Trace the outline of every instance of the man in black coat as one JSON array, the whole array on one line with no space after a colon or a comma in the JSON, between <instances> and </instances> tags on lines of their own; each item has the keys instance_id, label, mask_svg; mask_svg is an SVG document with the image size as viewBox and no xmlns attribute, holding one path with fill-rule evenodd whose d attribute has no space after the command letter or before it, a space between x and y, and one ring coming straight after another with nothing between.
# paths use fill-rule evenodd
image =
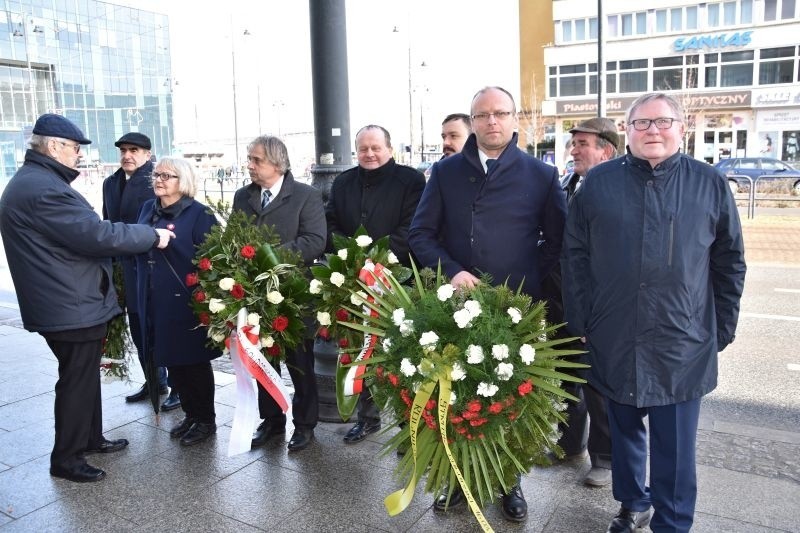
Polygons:
<instances>
[{"instance_id":1,"label":"man in black coat","mask_svg":"<svg viewBox=\"0 0 800 533\"><path fill-rule=\"evenodd\" d=\"M146 135L136 132L129 132L118 139L115 145L120 151L120 168L103 181L103 218L112 222L137 223L140 207L148 200L155 197L151 181L153 166L151 159L151 141ZM140 365L145 368L142 347L140 318L137 311L136 264L132 257L119 257L124 273L125 303L131 335L136 348ZM143 384L139 390L125 398L127 402L137 402L149 397L146 384ZM166 369L158 368L159 388L162 394L167 392L167 382ZM162 410L170 410L179 406L180 402L176 393L168 398L162 406Z\"/></svg>"},{"instance_id":2,"label":"man in black coat","mask_svg":"<svg viewBox=\"0 0 800 533\"><path fill-rule=\"evenodd\" d=\"M113 285L110 257L143 253L155 247L165 248L174 233L165 229L153 229L147 225L102 222L88 201L70 185L81 174L76 169L81 157L81 146L92 143L77 126L61 115L45 114L37 119L23 165L6 187L0 199L0 230L10 271L16 290L25 329L42 334L58 361L58 380L55 386L55 442L51 457L50 475L76 482L99 481L105 477L105 472L88 464L85 455L89 453L109 453L118 451L129 445L126 439L108 440L103 436L99 364L108 321L121 313Z\"/></svg>"},{"instance_id":3,"label":"man in black coat","mask_svg":"<svg viewBox=\"0 0 800 533\"><path fill-rule=\"evenodd\" d=\"M301 254L304 262L309 265L324 252L326 237L326 224L321 192L311 186L295 181L291 173L288 152L284 143L276 137L260 136L249 145L247 167L252 183L237 190L234 196L233 209L256 217L255 224L272 226L279 237L282 246ZM288 444L289 451L298 451L307 447L313 438L318 416L318 394L314 368L313 339L307 338L293 350L287 350L286 362L295 390L292 403L293 419L295 430ZM258 384L259 413L263 421L258 427L252 441L252 447L263 446L271 437L285 433L286 416L268 393Z\"/></svg>"},{"instance_id":4,"label":"man in black coat","mask_svg":"<svg viewBox=\"0 0 800 533\"><path fill-rule=\"evenodd\" d=\"M352 237L362 224L372 239L376 240L389 235L391 250L403 264L410 267L410 249L408 243L408 230L425 184L424 176L412 168L397 164L392 156L391 138L389 132L381 126L368 125L357 131L355 144L359 165L338 175L332 185L326 209L328 228L328 251L334 252L332 237L334 233ZM365 389L359 396L357 422L344 437L344 442L350 444L362 441L366 436L379 430L381 426L380 414L369 390Z\"/></svg>"}]
</instances>

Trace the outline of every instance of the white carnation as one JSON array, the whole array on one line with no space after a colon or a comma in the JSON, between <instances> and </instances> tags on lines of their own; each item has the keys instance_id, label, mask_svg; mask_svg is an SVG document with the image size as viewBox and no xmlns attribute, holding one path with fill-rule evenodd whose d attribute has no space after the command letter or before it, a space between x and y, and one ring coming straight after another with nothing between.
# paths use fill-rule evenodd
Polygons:
<instances>
[{"instance_id":1,"label":"white carnation","mask_svg":"<svg viewBox=\"0 0 800 533\"><path fill-rule=\"evenodd\" d=\"M462 380L466 378L466 374L464 370L458 362L455 362L452 367L451 374L451 380L458 381Z\"/></svg>"},{"instance_id":2,"label":"white carnation","mask_svg":"<svg viewBox=\"0 0 800 533\"><path fill-rule=\"evenodd\" d=\"M401 361L400 372L406 376L409 377L415 374L417 370L415 366L408 358L403 358Z\"/></svg>"},{"instance_id":3,"label":"white carnation","mask_svg":"<svg viewBox=\"0 0 800 533\"><path fill-rule=\"evenodd\" d=\"M330 313L326 312L320 312L322 311L318 312L317 313L317 320L320 324L322 326L327 326L331 325L331 317Z\"/></svg>"},{"instance_id":4,"label":"white carnation","mask_svg":"<svg viewBox=\"0 0 800 533\"><path fill-rule=\"evenodd\" d=\"M392 343L390 338L384 338L382 342L382 347L384 352L387 353L390 351Z\"/></svg>"},{"instance_id":5,"label":"white carnation","mask_svg":"<svg viewBox=\"0 0 800 533\"><path fill-rule=\"evenodd\" d=\"M536 352L535 348L528 344L523 344L520 348L519 352L521 360L527 365L531 365L535 360Z\"/></svg>"},{"instance_id":6,"label":"white carnation","mask_svg":"<svg viewBox=\"0 0 800 533\"><path fill-rule=\"evenodd\" d=\"M251 326L255 326L259 325L261 316L257 313L249 313L247 316L247 324Z\"/></svg>"},{"instance_id":7,"label":"white carnation","mask_svg":"<svg viewBox=\"0 0 800 533\"><path fill-rule=\"evenodd\" d=\"M405 337L410 335L414 330L414 324L412 320L403 320L399 327L399 332L400 330L401 335Z\"/></svg>"},{"instance_id":8,"label":"white carnation","mask_svg":"<svg viewBox=\"0 0 800 533\"><path fill-rule=\"evenodd\" d=\"M367 235L361 235L357 237L356 237L355 241L358 246L364 248L368 246L373 242L372 238Z\"/></svg>"},{"instance_id":9,"label":"white carnation","mask_svg":"<svg viewBox=\"0 0 800 533\"><path fill-rule=\"evenodd\" d=\"M419 343L423 347L426 352L434 351L437 343L439 339L438 335L432 331L427 331L420 336Z\"/></svg>"},{"instance_id":10,"label":"white carnation","mask_svg":"<svg viewBox=\"0 0 800 533\"><path fill-rule=\"evenodd\" d=\"M507 345L503 344L497 345L492 345L492 355L494 359L499 360L506 360L509 356L509 350Z\"/></svg>"},{"instance_id":11,"label":"white carnation","mask_svg":"<svg viewBox=\"0 0 800 533\"><path fill-rule=\"evenodd\" d=\"M262 347L271 348L274 344L274 340L272 336L261 337L261 343Z\"/></svg>"},{"instance_id":12,"label":"white carnation","mask_svg":"<svg viewBox=\"0 0 800 533\"><path fill-rule=\"evenodd\" d=\"M282 302L284 299L283 295L280 292L276 291L270 291L267 295L267 300L272 304L276 305Z\"/></svg>"},{"instance_id":13,"label":"white carnation","mask_svg":"<svg viewBox=\"0 0 800 533\"><path fill-rule=\"evenodd\" d=\"M212 335L212 340L216 342L223 342L226 336L224 334L220 333L216 333Z\"/></svg>"},{"instance_id":14,"label":"white carnation","mask_svg":"<svg viewBox=\"0 0 800 533\"><path fill-rule=\"evenodd\" d=\"M346 249L341 249L337 251L337 256L343 260L346 260L348 256L348 250Z\"/></svg>"},{"instance_id":15,"label":"white carnation","mask_svg":"<svg viewBox=\"0 0 800 533\"><path fill-rule=\"evenodd\" d=\"M451 298L455 291L455 287L450 284L446 284L441 286L437 290L437 296L440 301L444 302Z\"/></svg>"},{"instance_id":16,"label":"white carnation","mask_svg":"<svg viewBox=\"0 0 800 533\"><path fill-rule=\"evenodd\" d=\"M508 314L511 318L512 323L516 324L520 322L522 318L520 310L514 307L510 307L507 311Z\"/></svg>"},{"instance_id":17,"label":"white carnation","mask_svg":"<svg viewBox=\"0 0 800 533\"><path fill-rule=\"evenodd\" d=\"M449 404L452 405L453 405L456 403L457 399L456 393L452 391L451 390Z\"/></svg>"},{"instance_id":18,"label":"white carnation","mask_svg":"<svg viewBox=\"0 0 800 533\"><path fill-rule=\"evenodd\" d=\"M367 301L367 295L362 290L356 293L352 293L350 297L350 301L352 304L357 306L362 304Z\"/></svg>"},{"instance_id":19,"label":"white carnation","mask_svg":"<svg viewBox=\"0 0 800 533\"><path fill-rule=\"evenodd\" d=\"M211 298L209 301L209 311L216 314L225 309L225 304L223 304L221 299L215 298Z\"/></svg>"},{"instance_id":20,"label":"white carnation","mask_svg":"<svg viewBox=\"0 0 800 533\"><path fill-rule=\"evenodd\" d=\"M471 344L467 348L467 362L471 364L478 364L484 361L484 355L481 346Z\"/></svg>"},{"instance_id":21,"label":"white carnation","mask_svg":"<svg viewBox=\"0 0 800 533\"><path fill-rule=\"evenodd\" d=\"M391 264L395 264L399 263L399 261L397 257L394 253L390 251L388 254L388 263Z\"/></svg>"},{"instance_id":22,"label":"white carnation","mask_svg":"<svg viewBox=\"0 0 800 533\"><path fill-rule=\"evenodd\" d=\"M399 327L403 322L405 318L405 312L403 308L398 308L393 311L392 315L392 319L394 324Z\"/></svg>"},{"instance_id":23,"label":"white carnation","mask_svg":"<svg viewBox=\"0 0 800 533\"><path fill-rule=\"evenodd\" d=\"M310 282L309 291L312 294L320 294L322 291L323 283L316 279L314 279Z\"/></svg>"},{"instance_id":24,"label":"white carnation","mask_svg":"<svg viewBox=\"0 0 800 533\"><path fill-rule=\"evenodd\" d=\"M219 288L225 291L230 291L233 287L235 283L235 279L228 277L224 278L222 278L218 283Z\"/></svg>"},{"instance_id":25,"label":"white carnation","mask_svg":"<svg viewBox=\"0 0 800 533\"><path fill-rule=\"evenodd\" d=\"M345 280L345 279L344 275L338 272L333 272L330 277L330 282L334 285L338 287L340 287L344 284Z\"/></svg>"},{"instance_id":26,"label":"white carnation","mask_svg":"<svg viewBox=\"0 0 800 533\"><path fill-rule=\"evenodd\" d=\"M462 309L457 311L452 315L456 323L459 328L463 329L469 326L472 319L472 316L467 309Z\"/></svg>"},{"instance_id":27,"label":"white carnation","mask_svg":"<svg viewBox=\"0 0 800 533\"><path fill-rule=\"evenodd\" d=\"M488 398L494 396L497 392L499 388L495 385L484 382L480 382L477 388L477 394Z\"/></svg>"},{"instance_id":28,"label":"white carnation","mask_svg":"<svg viewBox=\"0 0 800 533\"><path fill-rule=\"evenodd\" d=\"M510 363L499 363L495 369L495 373L500 381L508 381L512 377L513 373L513 365Z\"/></svg>"},{"instance_id":29,"label":"white carnation","mask_svg":"<svg viewBox=\"0 0 800 533\"><path fill-rule=\"evenodd\" d=\"M480 303L474 300L469 300L464 303L464 307L469 313L472 318L474 318L480 315L482 311L481 308Z\"/></svg>"}]
</instances>

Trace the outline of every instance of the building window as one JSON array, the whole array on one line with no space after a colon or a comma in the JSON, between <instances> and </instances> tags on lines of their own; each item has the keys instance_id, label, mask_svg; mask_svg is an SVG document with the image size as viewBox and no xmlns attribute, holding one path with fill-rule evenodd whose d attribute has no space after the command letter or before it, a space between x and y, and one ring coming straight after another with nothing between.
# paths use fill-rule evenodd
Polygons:
<instances>
[{"instance_id":1,"label":"building window","mask_svg":"<svg viewBox=\"0 0 800 533\"><path fill-rule=\"evenodd\" d=\"M742 0L740 5L741 9L741 24L752 24L752 0Z\"/></svg>"},{"instance_id":2,"label":"building window","mask_svg":"<svg viewBox=\"0 0 800 533\"><path fill-rule=\"evenodd\" d=\"M736 24L736 1L729 1L723 3L723 21L726 26L731 26Z\"/></svg>"},{"instance_id":3,"label":"building window","mask_svg":"<svg viewBox=\"0 0 800 533\"><path fill-rule=\"evenodd\" d=\"M795 18L796 4L796 0L764 0L764 20L766 21L787 20Z\"/></svg>"},{"instance_id":4,"label":"building window","mask_svg":"<svg viewBox=\"0 0 800 533\"><path fill-rule=\"evenodd\" d=\"M795 47L788 47L774 48L761 50L760 54L761 60L759 64L759 85L765 85L787 83L792 83L793 78Z\"/></svg>"},{"instance_id":5,"label":"building window","mask_svg":"<svg viewBox=\"0 0 800 533\"><path fill-rule=\"evenodd\" d=\"M572 20L568 21L562 21L562 42L570 42L573 40L572 33Z\"/></svg>"},{"instance_id":6,"label":"building window","mask_svg":"<svg viewBox=\"0 0 800 533\"><path fill-rule=\"evenodd\" d=\"M656 11L656 32L661 33L665 33L667 30L667 13L666 9L661 9Z\"/></svg>"},{"instance_id":7,"label":"building window","mask_svg":"<svg viewBox=\"0 0 800 533\"><path fill-rule=\"evenodd\" d=\"M707 4L707 23L709 27L714 28L718 27L720 24L720 4Z\"/></svg>"},{"instance_id":8,"label":"building window","mask_svg":"<svg viewBox=\"0 0 800 533\"><path fill-rule=\"evenodd\" d=\"M753 84L753 67L754 51L745 51L705 54L706 73L705 87L727 87L748 86Z\"/></svg>"},{"instance_id":9,"label":"building window","mask_svg":"<svg viewBox=\"0 0 800 533\"><path fill-rule=\"evenodd\" d=\"M598 31L597 18L593 17L589 19L589 40L593 40L597 39L598 35Z\"/></svg>"}]
</instances>

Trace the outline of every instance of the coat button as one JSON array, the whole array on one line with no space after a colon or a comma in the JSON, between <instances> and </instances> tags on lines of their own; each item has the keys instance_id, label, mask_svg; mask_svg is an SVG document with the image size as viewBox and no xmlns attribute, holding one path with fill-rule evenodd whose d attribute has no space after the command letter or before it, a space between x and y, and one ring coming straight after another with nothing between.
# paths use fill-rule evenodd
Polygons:
<instances>
[{"instance_id":1,"label":"coat button","mask_svg":"<svg viewBox=\"0 0 800 533\"><path fill-rule=\"evenodd\" d=\"M648 180L647 183L648 186L652 187L654 182L652 180Z\"/></svg>"},{"instance_id":2,"label":"coat button","mask_svg":"<svg viewBox=\"0 0 800 533\"><path fill-rule=\"evenodd\" d=\"M647 283L640 283L639 288L641 289L645 289L647 285L645 284Z\"/></svg>"}]
</instances>

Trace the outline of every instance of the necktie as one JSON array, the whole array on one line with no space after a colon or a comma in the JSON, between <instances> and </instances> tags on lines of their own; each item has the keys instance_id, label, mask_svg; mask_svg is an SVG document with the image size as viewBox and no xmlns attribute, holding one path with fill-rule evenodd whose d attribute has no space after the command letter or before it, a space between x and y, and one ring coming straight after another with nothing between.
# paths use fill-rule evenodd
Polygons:
<instances>
[{"instance_id":1,"label":"necktie","mask_svg":"<svg viewBox=\"0 0 800 533\"><path fill-rule=\"evenodd\" d=\"M262 193L261 206L263 210L268 204L269 204L272 193L268 190L263 190Z\"/></svg>"},{"instance_id":2,"label":"necktie","mask_svg":"<svg viewBox=\"0 0 800 533\"><path fill-rule=\"evenodd\" d=\"M491 158L486 160L487 174L491 171L493 167L496 162L496 159L491 159Z\"/></svg>"}]
</instances>

